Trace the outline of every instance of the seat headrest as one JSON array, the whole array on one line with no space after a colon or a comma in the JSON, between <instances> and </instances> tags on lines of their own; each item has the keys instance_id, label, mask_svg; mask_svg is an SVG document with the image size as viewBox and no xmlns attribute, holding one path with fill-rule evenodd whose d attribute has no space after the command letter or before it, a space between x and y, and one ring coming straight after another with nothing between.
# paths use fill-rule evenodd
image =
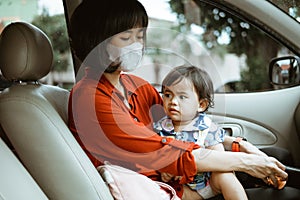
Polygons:
<instances>
[{"instance_id":1,"label":"seat headrest","mask_svg":"<svg viewBox=\"0 0 300 200\"><path fill-rule=\"evenodd\" d=\"M52 66L53 58L53 51L52 46L48 37L38 28L28 23L24 22L16 22L10 24L6 26L0 36L0 68L3 75L7 80L12 81L36 81L42 78L50 72Z\"/></svg>"}]
</instances>

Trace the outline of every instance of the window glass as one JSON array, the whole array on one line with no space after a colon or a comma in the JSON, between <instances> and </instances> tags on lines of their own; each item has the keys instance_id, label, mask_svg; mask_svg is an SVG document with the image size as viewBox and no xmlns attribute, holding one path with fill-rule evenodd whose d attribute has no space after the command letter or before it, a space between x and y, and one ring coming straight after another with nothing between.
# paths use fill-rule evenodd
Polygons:
<instances>
[{"instance_id":1,"label":"window glass","mask_svg":"<svg viewBox=\"0 0 300 200\"><path fill-rule=\"evenodd\" d=\"M296 20L300 22L300 1L298 0L267 0L269 1L281 8L281 9L292 17Z\"/></svg>"},{"instance_id":2,"label":"window glass","mask_svg":"<svg viewBox=\"0 0 300 200\"><path fill-rule=\"evenodd\" d=\"M56 85L69 89L74 84L74 78L72 62L69 47L67 31L65 20L63 12L63 4L61 0L17 0L0 0L0 33L6 25L12 22L19 21L25 21L33 24L39 28L46 33L50 40L52 44L54 52L54 59L51 73L40 81L44 83ZM9 85L1 75L1 90Z\"/></svg>"},{"instance_id":3,"label":"window glass","mask_svg":"<svg viewBox=\"0 0 300 200\"><path fill-rule=\"evenodd\" d=\"M159 7L168 7L168 15L162 13L155 15L154 5L159 8L158 4L147 5L146 0L140 0L145 6L150 18L150 23L147 38L147 49L143 67L137 70L136 74L143 77L159 88L162 80L168 71L172 68L181 64L188 63L196 65L205 68L210 74L214 82L216 92L232 92L236 93L245 92L255 92L273 90L277 88L270 84L268 72L268 66L271 59L275 57L286 55L293 55L293 53L260 30L246 21L217 7L198 0L176 1L178 0L160 1L165 3ZM296 7L288 9L296 19L299 19L299 13Z\"/></svg>"}]
</instances>

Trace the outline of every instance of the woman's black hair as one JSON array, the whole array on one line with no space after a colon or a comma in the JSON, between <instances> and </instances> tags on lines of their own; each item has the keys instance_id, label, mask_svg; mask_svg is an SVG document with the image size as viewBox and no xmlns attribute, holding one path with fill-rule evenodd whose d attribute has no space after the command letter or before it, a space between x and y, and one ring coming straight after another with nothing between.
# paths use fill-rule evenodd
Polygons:
<instances>
[{"instance_id":1,"label":"woman's black hair","mask_svg":"<svg viewBox=\"0 0 300 200\"><path fill-rule=\"evenodd\" d=\"M162 92L164 92L166 86L171 86L171 85L179 83L183 78L185 78L191 81L194 87L199 98L199 102L201 99L205 99L208 101L208 105L205 111L210 107L213 107L214 103L214 95L213 97L214 90L213 83L209 75L206 71L199 68L200 67L192 66L187 66L183 65L174 68L167 74L162 83Z\"/></svg>"},{"instance_id":2,"label":"woman's black hair","mask_svg":"<svg viewBox=\"0 0 300 200\"><path fill-rule=\"evenodd\" d=\"M139 1L135 0L84 0L75 10L70 20L70 41L72 49L77 57L83 62L94 49L94 48L99 46L99 49L93 53L94 55L87 65L93 65L90 67L104 67L106 68L101 70L108 70L113 71L117 69L106 69L108 56L106 50L106 44L107 40L116 34L133 28L141 27L146 29L148 25L148 16L143 6ZM145 33L143 37L147 37ZM103 66L101 66L101 62L103 62Z\"/></svg>"}]
</instances>

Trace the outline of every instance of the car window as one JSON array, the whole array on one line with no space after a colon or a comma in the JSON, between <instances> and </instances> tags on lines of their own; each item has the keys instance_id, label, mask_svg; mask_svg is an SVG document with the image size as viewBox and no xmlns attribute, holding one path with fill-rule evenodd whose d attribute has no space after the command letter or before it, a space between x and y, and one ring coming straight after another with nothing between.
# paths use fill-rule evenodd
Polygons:
<instances>
[{"instance_id":1,"label":"car window","mask_svg":"<svg viewBox=\"0 0 300 200\"><path fill-rule=\"evenodd\" d=\"M203 67L209 72L214 81L216 92L252 92L279 89L270 84L268 73L268 65L271 59L278 56L295 55L290 50L253 25L245 19L241 19L235 15L217 6L208 4L200 0L186 1L168 0L158 1L141 0L150 16L146 51L142 67L133 73L143 77L159 89L164 75L172 68L181 64L188 63ZM48 1L44 0L28 1L8 1L0 0L0 32L9 23L15 21L26 21L32 23L44 31L50 38L54 51L54 59L52 72L46 77L40 81L70 89L75 82L73 64L70 53L63 4L61 0ZM269 0L295 19L299 21L299 1ZM1 90L10 84L0 75ZM268 46L268 52L264 49ZM156 11L156 15L151 14Z\"/></svg>"},{"instance_id":2,"label":"car window","mask_svg":"<svg viewBox=\"0 0 300 200\"><path fill-rule=\"evenodd\" d=\"M0 0L0 33L6 25L12 22L19 21L23 21L28 22L33 24L39 28L46 33L50 40L52 44L54 53L54 59L53 63L52 70L47 77L43 78L40 82L60 86L68 89L72 87L74 83L74 73L70 51L69 42L67 33L67 29L65 20L63 4L61 0L53 0L49 1L45 0L23 1L14 1ZM3 77L0 73L1 81L0 89L2 90L10 85Z\"/></svg>"},{"instance_id":3,"label":"car window","mask_svg":"<svg viewBox=\"0 0 300 200\"><path fill-rule=\"evenodd\" d=\"M171 13L176 16L175 18L165 19L159 16L150 16L150 25L148 31L146 56L144 60L144 65L147 66L136 71L136 74L145 78L158 88L165 74L173 67L184 63L188 63L203 67L209 72L213 79L216 92L228 92L233 93L266 91L270 90L279 89L279 87L274 87L270 82L268 73L270 60L278 56L295 55L283 44L278 42L273 38L253 25L244 18L240 18L234 14L228 12L224 9L211 5L200 0L188 1L183 1L171 0L166 2L169 7ZM299 11L296 4L284 4L292 1L272 1L284 6L295 19L299 19ZM145 4L146 10L151 13L151 5ZM147 1L140 0L142 3Z\"/></svg>"},{"instance_id":4,"label":"car window","mask_svg":"<svg viewBox=\"0 0 300 200\"><path fill-rule=\"evenodd\" d=\"M300 1L292 0L267 0L270 2L274 4L280 8L285 12L296 20L300 22Z\"/></svg>"}]
</instances>

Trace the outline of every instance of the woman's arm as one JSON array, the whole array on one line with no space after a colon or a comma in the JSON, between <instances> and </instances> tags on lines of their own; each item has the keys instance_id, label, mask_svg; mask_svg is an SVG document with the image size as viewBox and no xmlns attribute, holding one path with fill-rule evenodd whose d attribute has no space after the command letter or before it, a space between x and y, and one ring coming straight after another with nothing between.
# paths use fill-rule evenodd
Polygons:
<instances>
[{"instance_id":1,"label":"woman's arm","mask_svg":"<svg viewBox=\"0 0 300 200\"><path fill-rule=\"evenodd\" d=\"M255 177L263 179L270 178L273 182L275 187L278 187L277 177L282 180L286 180L288 175L284 171L286 167L273 157L261 156L253 154L248 154L241 152L226 152L214 151L200 148L192 151L196 163L197 171L201 172L206 171L217 171L222 172L235 171L239 171L247 173Z\"/></svg>"},{"instance_id":2,"label":"woman's arm","mask_svg":"<svg viewBox=\"0 0 300 200\"><path fill-rule=\"evenodd\" d=\"M69 104L69 126L77 140L92 160L94 165L97 166L105 161L120 165L142 173L151 173L157 170L180 176L182 176L181 182L184 183L191 181L196 173L196 167L192 150L199 147L197 144L173 140L170 138L160 137L157 133L152 130L152 118L149 114L155 106L154 105L160 106L161 99L158 93L156 100L151 93L148 89L146 84L136 90L131 89L136 93L131 95L128 102L133 106L130 110L125 106L122 99L117 92L111 92L115 89L106 87L101 82L89 80L83 80L74 87L71 93ZM97 87L96 91L94 83Z\"/></svg>"},{"instance_id":3,"label":"woman's arm","mask_svg":"<svg viewBox=\"0 0 300 200\"><path fill-rule=\"evenodd\" d=\"M218 143L218 144L206 147L207 149L219 151L224 151L224 145L222 143Z\"/></svg>"},{"instance_id":4,"label":"woman's arm","mask_svg":"<svg viewBox=\"0 0 300 200\"><path fill-rule=\"evenodd\" d=\"M180 176L177 176L177 177L169 173L161 173L161 177L164 182L168 182L169 181L174 177L175 177L174 180L180 180ZM218 151L224 151L224 147L222 143L218 143L218 144L206 147L208 149Z\"/></svg>"}]
</instances>

